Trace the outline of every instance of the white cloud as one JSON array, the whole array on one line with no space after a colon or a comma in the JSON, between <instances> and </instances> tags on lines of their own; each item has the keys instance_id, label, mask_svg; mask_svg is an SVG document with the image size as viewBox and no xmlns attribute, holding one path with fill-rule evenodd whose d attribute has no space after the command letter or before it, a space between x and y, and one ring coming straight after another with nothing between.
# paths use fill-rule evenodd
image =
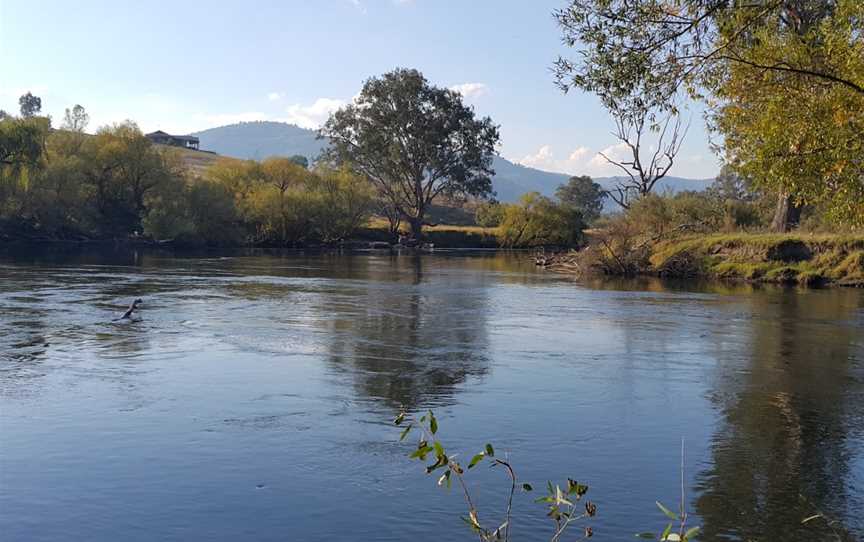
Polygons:
<instances>
[{"instance_id":1,"label":"white cloud","mask_svg":"<svg viewBox=\"0 0 864 542\"><path fill-rule=\"evenodd\" d=\"M590 175L595 177L610 176L616 176L621 174L620 168L610 164L599 154L602 153L614 160L625 160L630 158L629 149L624 143L617 144L608 146L599 152L595 152L586 146L579 146L567 153L559 157L551 145L542 145L537 152L526 156L516 162L526 166L548 171L573 175Z\"/></svg>"},{"instance_id":2,"label":"white cloud","mask_svg":"<svg viewBox=\"0 0 864 542\"><path fill-rule=\"evenodd\" d=\"M330 114L345 105L345 101L337 99L325 98L318 98L310 105L294 104L286 108L287 117L281 120L292 123L304 128L317 129L326 121Z\"/></svg>"},{"instance_id":3,"label":"white cloud","mask_svg":"<svg viewBox=\"0 0 864 542\"><path fill-rule=\"evenodd\" d=\"M586 159L590 157L592 153L588 147L584 146L579 146L567 154L567 158L558 158L551 145L544 145L539 148L537 152L524 157L517 163L542 170L570 174L582 174L586 168Z\"/></svg>"},{"instance_id":4,"label":"white cloud","mask_svg":"<svg viewBox=\"0 0 864 542\"><path fill-rule=\"evenodd\" d=\"M464 83L451 86L449 89L460 94L467 99L476 98L480 97L488 93L489 90L487 84L476 82L469 83Z\"/></svg>"},{"instance_id":5,"label":"white cloud","mask_svg":"<svg viewBox=\"0 0 864 542\"><path fill-rule=\"evenodd\" d=\"M601 154L613 160L618 161L626 160L633 157L627 144L622 142L607 147L592 157L588 164L591 167L595 169L609 170L611 173L616 175L620 173L620 168L609 163Z\"/></svg>"},{"instance_id":6,"label":"white cloud","mask_svg":"<svg viewBox=\"0 0 864 542\"><path fill-rule=\"evenodd\" d=\"M540 169L550 169L554 168L554 161L555 163L553 152L550 145L544 145L534 154L526 156L517 162L523 165Z\"/></svg>"},{"instance_id":7,"label":"white cloud","mask_svg":"<svg viewBox=\"0 0 864 542\"><path fill-rule=\"evenodd\" d=\"M586 156L590 153L590 149L584 146L580 146L575 149L569 156L569 161L574 162L578 162L582 160Z\"/></svg>"},{"instance_id":8,"label":"white cloud","mask_svg":"<svg viewBox=\"0 0 864 542\"><path fill-rule=\"evenodd\" d=\"M284 93L276 92L271 92L267 94L267 97L269 101L277 101L281 100L284 96Z\"/></svg>"}]
</instances>

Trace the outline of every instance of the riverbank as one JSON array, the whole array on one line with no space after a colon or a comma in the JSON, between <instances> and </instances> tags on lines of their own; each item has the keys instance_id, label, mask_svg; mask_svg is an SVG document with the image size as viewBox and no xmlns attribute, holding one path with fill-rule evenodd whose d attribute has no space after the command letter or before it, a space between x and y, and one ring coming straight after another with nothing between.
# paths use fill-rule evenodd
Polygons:
<instances>
[{"instance_id":1,"label":"riverbank","mask_svg":"<svg viewBox=\"0 0 864 542\"><path fill-rule=\"evenodd\" d=\"M392 244L394 240L386 228L386 221L373 219L365 226L360 228L348 239L332 243L293 243L286 245L279 245L272 242L233 242L209 243L193 236L183 236L173 239L159 240L141 236L101 238L80 235L52 236L22 229L13 232L0 226L0 246L11 246L20 247L54 245L92 245L191 249L212 248L281 248L310 249L356 249L360 250ZM424 242L437 248L450 249L498 249L500 245L497 228L487 228L475 226L440 224L424 228Z\"/></svg>"},{"instance_id":2,"label":"riverbank","mask_svg":"<svg viewBox=\"0 0 864 542\"><path fill-rule=\"evenodd\" d=\"M563 258L546 267L567 272L584 272L597 271L608 275L625 274L653 275L667 278L701 278L808 286L838 285L843 286L864 287L864 234L758 234L736 233L729 234L688 235L641 244L625 255L617 254L606 244L596 244L581 253ZM616 262L626 260L628 265L601 265L604 260ZM635 249L640 252L634 257Z\"/></svg>"}]
</instances>

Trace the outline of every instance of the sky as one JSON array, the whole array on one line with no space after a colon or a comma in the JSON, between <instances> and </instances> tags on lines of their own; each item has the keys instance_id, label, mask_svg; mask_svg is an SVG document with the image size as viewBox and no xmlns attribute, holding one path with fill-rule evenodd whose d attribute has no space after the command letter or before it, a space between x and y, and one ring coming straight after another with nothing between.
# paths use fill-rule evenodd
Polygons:
<instances>
[{"instance_id":1,"label":"sky","mask_svg":"<svg viewBox=\"0 0 864 542\"><path fill-rule=\"evenodd\" d=\"M550 66L559 55L569 55L551 14L567 0L312 0L252 1L84 0L78 1L0 0L0 108L17 113L19 96L29 90L42 98L43 110L59 124L65 108L81 103L92 117L88 130L131 118L146 132L158 129L181 134L241 121L277 120L317 129L330 112L352 99L367 79L399 67L418 68L433 84L458 90L479 115L490 116L501 128L500 154L515 162L550 171L598 176L619 174L597 152L621 158L623 149L611 134L614 123L595 97L578 91L565 95L555 86ZM713 177L719 169L699 109L689 111L690 129L671 175L695 178Z\"/></svg>"}]
</instances>

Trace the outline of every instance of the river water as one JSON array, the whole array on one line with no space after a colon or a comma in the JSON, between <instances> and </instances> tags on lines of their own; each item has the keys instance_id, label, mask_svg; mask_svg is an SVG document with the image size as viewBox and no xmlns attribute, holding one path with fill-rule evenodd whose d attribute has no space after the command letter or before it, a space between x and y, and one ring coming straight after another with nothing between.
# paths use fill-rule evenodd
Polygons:
<instances>
[{"instance_id":1,"label":"river water","mask_svg":"<svg viewBox=\"0 0 864 542\"><path fill-rule=\"evenodd\" d=\"M666 526L655 500L677 509L681 492L681 443L684 439L684 485L690 525L702 525L702 540L860 540L864 529L864 292L849 289L801 290L638 281L581 283L533 268L522 255L441 253L421 256L260 254L188 255L123 251L98 253L53 251L0 256L0 538L5 541L374 540L471 540L460 492L441 488L409 458L412 442L401 442L391 420L402 405L414 413L434 409L445 446L466 459L490 442L515 465L519 478L538 488L571 477L588 484L599 514L589 522L598 540L633 540L634 533ZM483 521L499 518L508 485L503 471L478 467L467 474ZM515 540L548 540L552 525L531 494L515 496ZM112 322L136 296L144 299L139 323ZM801 525L803 518L819 513L826 516Z\"/></svg>"}]
</instances>

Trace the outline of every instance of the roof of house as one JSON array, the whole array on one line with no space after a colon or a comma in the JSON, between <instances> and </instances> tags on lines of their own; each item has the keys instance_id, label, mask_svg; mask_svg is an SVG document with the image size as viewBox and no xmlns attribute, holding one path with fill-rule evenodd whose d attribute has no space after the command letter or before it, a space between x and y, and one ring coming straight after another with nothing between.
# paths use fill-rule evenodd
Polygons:
<instances>
[{"instance_id":1,"label":"roof of house","mask_svg":"<svg viewBox=\"0 0 864 542\"><path fill-rule=\"evenodd\" d=\"M172 138L177 140L190 141L199 141L199 137L184 135L172 135L160 130L159 130L146 134L147 138L156 136L161 137L167 137Z\"/></svg>"}]
</instances>

